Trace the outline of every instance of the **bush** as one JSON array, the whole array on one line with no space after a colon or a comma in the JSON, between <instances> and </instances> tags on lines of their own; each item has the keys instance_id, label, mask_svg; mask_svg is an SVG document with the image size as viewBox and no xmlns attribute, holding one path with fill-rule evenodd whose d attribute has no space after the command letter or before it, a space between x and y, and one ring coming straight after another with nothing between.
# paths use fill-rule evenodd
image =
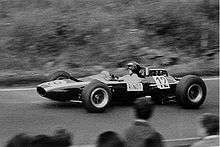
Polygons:
<instances>
[{"instance_id":1,"label":"bush","mask_svg":"<svg viewBox=\"0 0 220 147\"><path fill-rule=\"evenodd\" d=\"M3 23L8 23L11 25L0 27L0 36L7 28L6 39L0 39L1 49L7 52L7 56L13 56L16 65L3 61L0 63L9 65L5 66L0 65L0 67L28 69L36 68L43 69L48 66L57 67L63 66L69 68L77 68L83 66L101 65L102 66L119 66L129 60L135 60L145 63L152 59L147 55L139 56L139 52L141 48L146 48L157 50L160 52L167 52L182 55L188 56L192 58L196 56L202 57L208 51L213 50L215 53L219 43L218 38L218 20L219 6L217 0L204 0L194 1L186 0L182 1L176 0L132 0L96 0L92 1L88 0L35 0L31 1L27 0L20 0L16 1L1 1L0 4L2 8L0 16ZM157 60L170 60L168 59L163 59L157 58ZM177 62L172 63L177 65ZM19 61L21 58L25 59Z\"/></svg>"},{"instance_id":2,"label":"bush","mask_svg":"<svg viewBox=\"0 0 220 147\"><path fill-rule=\"evenodd\" d=\"M174 50L178 49L178 51L183 51L189 54L197 56L201 56L203 52L218 47L218 29L214 30L210 30L211 26L214 26L214 28L218 28L218 24L217 21L213 22L205 15L209 15L214 14L213 20L218 14L215 9L218 8L218 4L210 4L202 2L192 3L190 1L186 2L179 2L172 1L164 3L163 2L159 3L159 10L158 8L158 4L152 5L150 10L146 10L139 12L135 19L137 23L137 28L145 30L145 37L143 38L148 45L155 46L160 48L164 46L173 48ZM209 43L204 49L201 44L204 34L208 36L205 38ZM214 6L215 10L209 10ZM199 12L203 11L207 14L200 13ZM204 9L198 9L202 7ZM162 41L157 41L160 39Z\"/></svg>"}]
</instances>

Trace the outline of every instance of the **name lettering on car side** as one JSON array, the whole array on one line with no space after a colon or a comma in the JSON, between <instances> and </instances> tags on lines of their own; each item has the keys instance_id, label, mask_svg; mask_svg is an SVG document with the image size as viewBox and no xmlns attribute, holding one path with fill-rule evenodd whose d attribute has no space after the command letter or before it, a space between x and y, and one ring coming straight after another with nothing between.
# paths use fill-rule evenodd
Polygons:
<instances>
[{"instance_id":1,"label":"name lettering on car side","mask_svg":"<svg viewBox=\"0 0 220 147\"><path fill-rule=\"evenodd\" d=\"M143 87L142 83L127 83L127 91L143 91Z\"/></svg>"}]
</instances>

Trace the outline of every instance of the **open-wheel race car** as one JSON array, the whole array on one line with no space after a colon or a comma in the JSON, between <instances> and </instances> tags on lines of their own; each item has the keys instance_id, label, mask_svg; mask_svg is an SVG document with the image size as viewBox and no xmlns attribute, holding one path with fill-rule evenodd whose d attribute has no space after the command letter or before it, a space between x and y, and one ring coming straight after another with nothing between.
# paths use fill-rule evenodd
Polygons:
<instances>
[{"instance_id":1,"label":"open-wheel race car","mask_svg":"<svg viewBox=\"0 0 220 147\"><path fill-rule=\"evenodd\" d=\"M72 76L68 73L64 71L59 71L52 74L49 81L41 84L37 86L37 92L43 97L48 98L52 100L65 102L72 101L78 101L82 102L86 109L90 112L103 112L109 105L113 101L123 100L126 102L133 101L137 98L147 96L151 96L151 99L156 103L162 103L166 101L175 101L179 105L185 108L199 108L204 102L206 98L206 86L204 82L200 77L193 75L188 75L181 78L177 78L170 76L168 72L164 69L150 69L146 67L137 66L139 67L134 69L130 69L131 73L122 77L118 77L114 75L110 75L108 71L104 71L99 74L85 78L77 79Z\"/></svg>"}]
</instances>

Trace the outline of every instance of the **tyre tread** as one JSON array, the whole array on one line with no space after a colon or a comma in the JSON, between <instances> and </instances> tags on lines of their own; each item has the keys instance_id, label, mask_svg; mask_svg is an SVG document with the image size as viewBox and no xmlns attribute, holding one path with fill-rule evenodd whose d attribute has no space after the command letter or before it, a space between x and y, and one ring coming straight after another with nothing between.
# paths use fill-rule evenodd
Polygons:
<instances>
[{"instance_id":1,"label":"tyre tread","mask_svg":"<svg viewBox=\"0 0 220 147\"><path fill-rule=\"evenodd\" d=\"M199 108L204 102L206 97L206 93L207 91L206 86L203 80L197 76L193 75L188 75L184 77L183 77L177 85L176 90L177 101L179 104L180 105L185 108ZM198 83L202 88L203 92L203 96L199 102L197 103L193 103L189 100L187 98L186 94L187 89L193 82L196 83Z\"/></svg>"}]
</instances>

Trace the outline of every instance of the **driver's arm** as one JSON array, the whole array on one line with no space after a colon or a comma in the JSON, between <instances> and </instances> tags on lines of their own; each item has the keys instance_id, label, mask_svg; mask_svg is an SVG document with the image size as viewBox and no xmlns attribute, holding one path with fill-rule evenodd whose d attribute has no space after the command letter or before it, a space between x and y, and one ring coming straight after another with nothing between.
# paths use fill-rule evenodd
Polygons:
<instances>
[{"instance_id":1,"label":"driver's arm","mask_svg":"<svg viewBox=\"0 0 220 147\"><path fill-rule=\"evenodd\" d=\"M129 75L124 75L126 76L119 77L118 80L121 81L126 81L129 77Z\"/></svg>"}]
</instances>

